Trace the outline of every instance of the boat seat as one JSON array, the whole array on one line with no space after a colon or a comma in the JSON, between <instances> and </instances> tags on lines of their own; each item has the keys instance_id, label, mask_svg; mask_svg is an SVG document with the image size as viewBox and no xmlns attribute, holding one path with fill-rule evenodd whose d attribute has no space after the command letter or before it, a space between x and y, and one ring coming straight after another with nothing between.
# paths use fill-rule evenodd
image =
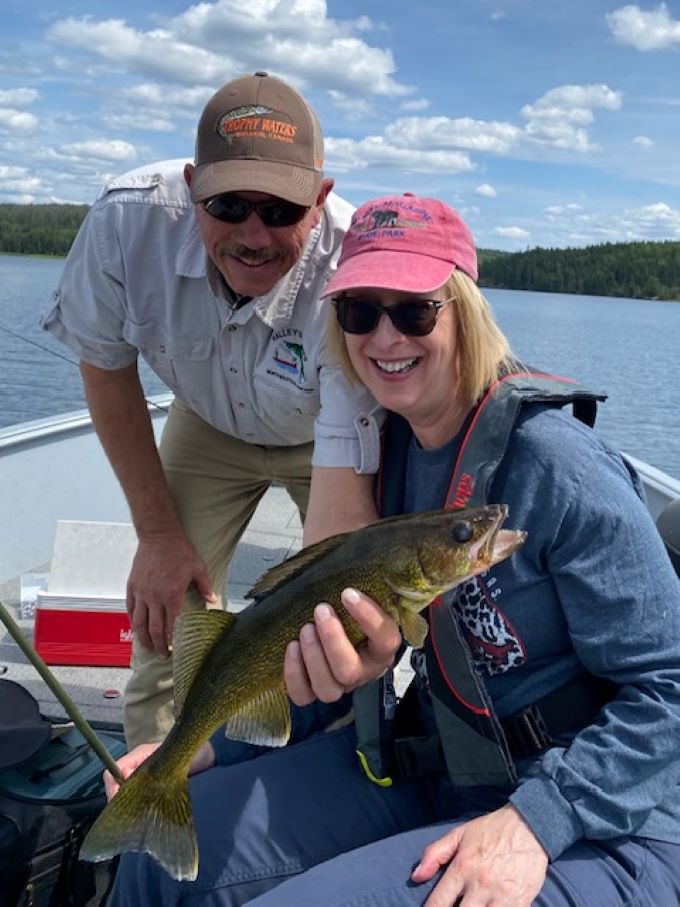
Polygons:
<instances>
[{"instance_id":1,"label":"boat seat","mask_svg":"<svg viewBox=\"0 0 680 907\"><path fill-rule=\"evenodd\" d=\"M656 524L667 549L672 563L678 576L680 577L680 497L666 506L658 516Z\"/></svg>"}]
</instances>

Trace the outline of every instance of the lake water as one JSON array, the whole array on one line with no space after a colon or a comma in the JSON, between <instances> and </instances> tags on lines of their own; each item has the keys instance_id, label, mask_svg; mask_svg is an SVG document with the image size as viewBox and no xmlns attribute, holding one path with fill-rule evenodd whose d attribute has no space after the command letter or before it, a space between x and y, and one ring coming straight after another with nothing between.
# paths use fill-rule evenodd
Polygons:
<instances>
[{"instance_id":1,"label":"lake water","mask_svg":"<svg viewBox=\"0 0 680 907\"><path fill-rule=\"evenodd\" d=\"M532 366L557 374L578 378L586 386L607 391L610 400L599 409L597 428L614 445L680 479L680 303L674 303L500 290L486 292L498 319L518 355ZM62 265L62 261L0 255L0 427L85 407L75 355L38 327L38 320L56 285ZM147 394L164 393L167 388L142 364L142 380Z\"/></svg>"}]
</instances>

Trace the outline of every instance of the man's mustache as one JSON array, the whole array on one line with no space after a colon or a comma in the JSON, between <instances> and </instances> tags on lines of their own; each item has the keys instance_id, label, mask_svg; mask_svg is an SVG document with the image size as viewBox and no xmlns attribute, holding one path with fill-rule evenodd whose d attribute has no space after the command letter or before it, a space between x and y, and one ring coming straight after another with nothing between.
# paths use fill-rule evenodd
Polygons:
<instances>
[{"instance_id":1,"label":"man's mustache","mask_svg":"<svg viewBox=\"0 0 680 907\"><path fill-rule=\"evenodd\" d=\"M272 247L254 250L246 246L238 244L230 244L219 248L220 255L230 255L250 265L257 265L269 262L278 259L282 257L281 251Z\"/></svg>"}]
</instances>

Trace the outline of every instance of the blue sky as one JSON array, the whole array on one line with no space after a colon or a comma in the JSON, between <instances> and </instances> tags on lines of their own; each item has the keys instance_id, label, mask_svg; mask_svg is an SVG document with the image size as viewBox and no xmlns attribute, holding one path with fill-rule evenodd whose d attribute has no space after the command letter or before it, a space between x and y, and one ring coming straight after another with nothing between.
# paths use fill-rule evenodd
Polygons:
<instances>
[{"instance_id":1,"label":"blue sky","mask_svg":"<svg viewBox=\"0 0 680 907\"><path fill-rule=\"evenodd\" d=\"M336 191L356 204L376 194L407 191L441 197L460 210L472 228L479 246L514 250L537 246L561 247L637 239L680 239L680 4L628 4L610 0L434 0L430 2L319 0L219 0L191 5L180 0L145 2L3 0L0 35L0 202L92 202L106 177L163 158L192 158L194 128L205 101L220 84L239 74L264 69L297 85L317 110L326 134L326 173L336 178Z\"/></svg>"}]
</instances>

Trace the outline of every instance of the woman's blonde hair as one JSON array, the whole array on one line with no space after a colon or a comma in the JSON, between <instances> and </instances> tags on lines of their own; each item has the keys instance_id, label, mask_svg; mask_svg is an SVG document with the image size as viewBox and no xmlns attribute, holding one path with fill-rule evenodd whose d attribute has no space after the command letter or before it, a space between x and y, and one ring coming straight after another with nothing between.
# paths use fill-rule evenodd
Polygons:
<instances>
[{"instance_id":1,"label":"woman's blonde hair","mask_svg":"<svg viewBox=\"0 0 680 907\"><path fill-rule=\"evenodd\" d=\"M470 406L474 405L500 373L524 368L512 352L508 341L496 322L491 307L472 279L462 271L455 268L443 288L447 298L452 297L456 300L452 305L456 326L458 357L458 368L462 393ZM347 350L344 333L338 321L335 306L331 306L327 322L327 341L329 354L332 360L338 362L344 374L355 383L361 382L351 363Z\"/></svg>"}]
</instances>

